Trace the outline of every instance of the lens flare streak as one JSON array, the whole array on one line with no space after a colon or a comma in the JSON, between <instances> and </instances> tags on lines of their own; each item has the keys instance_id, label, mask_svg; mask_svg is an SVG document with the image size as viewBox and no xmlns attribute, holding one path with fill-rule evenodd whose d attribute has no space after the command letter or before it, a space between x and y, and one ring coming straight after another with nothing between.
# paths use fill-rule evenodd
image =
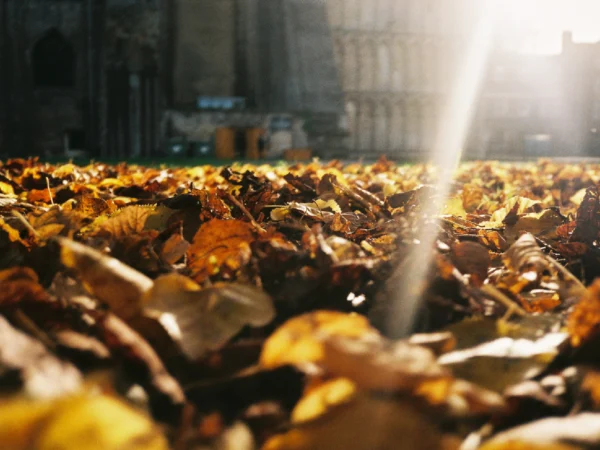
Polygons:
<instances>
[{"instance_id":1,"label":"lens flare streak","mask_svg":"<svg viewBox=\"0 0 600 450\"><path fill-rule=\"evenodd\" d=\"M478 5L478 18L473 29L465 35L468 40L466 50L455 74L453 89L444 107L436 130L434 144L430 157L430 161L437 171L437 198L423 207L423 222L420 227L418 238L420 245L415 245L410 254L406 256L405 263L398 267L392 279L399 280L399 285L393 302L394 307L386 323L388 334L394 337L403 337L409 334L414 326L415 321L433 254L430 250L435 244L439 228L438 218L450 191L454 171L460 161L462 149L466 140L478 92L492 44L500 0L482 0Z\"/></svg>"}]
</instances>

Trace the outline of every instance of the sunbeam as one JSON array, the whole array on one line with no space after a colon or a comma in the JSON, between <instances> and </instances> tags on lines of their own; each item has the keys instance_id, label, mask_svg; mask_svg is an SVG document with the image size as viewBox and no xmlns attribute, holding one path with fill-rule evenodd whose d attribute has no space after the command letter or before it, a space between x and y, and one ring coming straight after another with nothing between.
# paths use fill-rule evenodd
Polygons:
<instances>
[{"instance_id":1,"label":"sunbeam","mask_svg":"<svg viewBox=\"0 0 600 450\"><path fill-rule=\"evenodd\" d=\"M421 226L418 240L420 245L415 245L412 254L405 259L411 263L399 267L397 296L394 300L394 312L388 316L387 327L389 335L398 337L407 335L411 330L422 295L421 287L424 283L433 254L430 250L436 242L438 224L435 218L439 216L450 190L453 174L461 158L462 148L465 143L479 87L493 40L500 0L484 0L478 4L476 13L478 17L474 27L468 34L468 43L453 80L454 85L440 117L435 136L434 144L430 157L430 161L437 171L437 200L425 205L423 213L424 220Z\"/></svg>"}]
</instances>

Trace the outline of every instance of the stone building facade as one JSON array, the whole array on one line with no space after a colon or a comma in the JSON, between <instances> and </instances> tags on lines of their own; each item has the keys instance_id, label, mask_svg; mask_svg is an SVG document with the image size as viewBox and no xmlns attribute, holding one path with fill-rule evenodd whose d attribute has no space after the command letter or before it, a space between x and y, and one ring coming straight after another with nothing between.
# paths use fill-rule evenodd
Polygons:
<instances>
[{"instance_id":1,"label":"stone building facade","mask_svg":"<svg viewBox=\"0 0 600 450\"><path fill-rule=\"evenodd\" d=\"M288 147L311 147L321 157L375 158L382 154L397 159L417 159L432 148L446 102L457 85L483 1L470 0L0 0L0 154L52 154L83 149L91 156L120 159L165 154L168 140L184 140L187 146L214 147L219 130L231 130L235 147L247 147L256 130L266 129L273 157ZM468 157L477 158L600 154L600 45L574 43L567 32L561 55L549 56L520 55L495 49L488 61L465 150Z\"/></svg>"},{"instance_id":2,"label":"stone building facade","mask_svg":"<svg viewBox=\"0 0 600 450\"><path fill-rule=\"evenodd\" d=\"M330 26L332 30L337 64L344 92L350 155L357 157L375 157L382 153L397 158L417 157L431 147L440 112L452 88L466 48L473 33L481 2L474 0L375 0L367 2L360 0L327 0Z\"/></svg>"},{"instance_id":3,"label":"stone building facade","mask_svg":"<svg viewBox=\"0 0 600 450\"><path fill-rule=\"evenodd\" d=\"M151 154L159 139L159 118L165 90L164 79L164 32L167 3L162 0L137 1L133 0L3 0L0 4L0 153L51 155L67 149L73 151L87 151L88 155L123 157L131 155Z\"/></svg>"},{"instance_id":4,"label":"stone building facade","mask_svg":"<svg viewBox=\"0 0 600 450\"><path fill-rule=\"evenodd\" d=\"M347 143L351 157L372 159L382 154L399 160L419 159L431 149L440 124L442 108L456 85L468 46L473 44L475 25L483 2L476 0L327 0L329 21L333 36L337 65L345 96L346 125L349 136ZM539 156L600 156L600 44L574 44L570 33L564 34L562 54L553 56L527 55L502 50L503 29L495 34L476 104L464 153L467 158L485 158L516 159Z\"/></svg>"},{"instance_id":5,"label":"stone building facade","mask_svg":"<svg viewBox=\"0 0 600 450\"><path fill-rule=\"evenodd\" d=\"M190 144L213 137L218 128L235 129L238 134L248 129L267 128L273 144L283 148L302 144L330 154L343 150L343 130L339 127L343 113L342 91L339 86L325 4L320 0L3 0L0 4L0 154L56 154L68 150L84 150L91 156L110 158L142 157L164 154L166 141L172 137L185 138ZM219 106L206 106L202 99L217 99Z\"/></svg>"},{"instance_id":6,"label":"stone building facade","mask_svg":"<svg viewBox=\"0 0 600 450\"><path fill-rule=\"evenodd\" d=\"M469 145L470 157L517 159L544 156L576 157L600 155L600 45L573 43L571 32L565 32L563 36L563 48L561 53L556 55L527 55L497 51L491 55L484 78L473 121Z\"/></svg>"}]
</instances>

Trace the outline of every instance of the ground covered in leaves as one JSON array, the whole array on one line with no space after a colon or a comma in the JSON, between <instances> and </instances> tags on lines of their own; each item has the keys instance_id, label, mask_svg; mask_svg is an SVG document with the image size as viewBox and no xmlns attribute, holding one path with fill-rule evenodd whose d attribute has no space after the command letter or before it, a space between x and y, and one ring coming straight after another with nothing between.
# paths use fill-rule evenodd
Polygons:
<instances>
[{"instance_id":1,"label":"ground covered in leaves","mask_svg":"<svg viewBox=\"0 0 600 450\"><path fill-rule=\"evenodd\" d=\"M42 164L34 160L8 160L0 164L0 449L213 449L217 450L402 449L600 449L600 280L600 180L600 165L569 165L546 161L522 164L468 163L458 168L448 196L440 199L436 169L424 165L396 166L384 160L372 165L328 163L283 167L239 165L228 168L159 169L97 163L84 167ZM434 218L423 213L436 200L443 207ZM421 299L413 315L406 296ZM433 230L433 239L423 239L423 230ZM405 273L423 274L411 280Z\"/></svg>"}]
</instances>

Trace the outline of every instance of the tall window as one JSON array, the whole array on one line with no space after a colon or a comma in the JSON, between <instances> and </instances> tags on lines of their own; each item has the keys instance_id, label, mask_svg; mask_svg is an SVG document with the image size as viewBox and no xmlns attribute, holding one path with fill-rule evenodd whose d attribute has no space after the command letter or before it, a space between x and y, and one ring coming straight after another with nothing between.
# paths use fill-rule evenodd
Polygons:
<instances>
[{"instance_id":1,"label":"tall window","mask_svg":"<svg viewBox=\"0 0 600 450\"><path fill-rule=\"evenodd\" d=\"M377 49L377 89L382 91L386 91L390 89L390 74L391 70L390 55L390 51L387 45L383 44L378 44Z\"/></svg>"},{"instance_id":2,"label":"tall window","mask_svg":"<svg viewBox=\"0 0 600 450\"><path fill-rule=\"evenodd\" d=\"M33 49L32 56L33 77L35 86L40 87L56 87L63 88L74 87L75 83L75 55L71 46L57 29L51 29L36 43Z\"/></svg>"}]
</instances>

